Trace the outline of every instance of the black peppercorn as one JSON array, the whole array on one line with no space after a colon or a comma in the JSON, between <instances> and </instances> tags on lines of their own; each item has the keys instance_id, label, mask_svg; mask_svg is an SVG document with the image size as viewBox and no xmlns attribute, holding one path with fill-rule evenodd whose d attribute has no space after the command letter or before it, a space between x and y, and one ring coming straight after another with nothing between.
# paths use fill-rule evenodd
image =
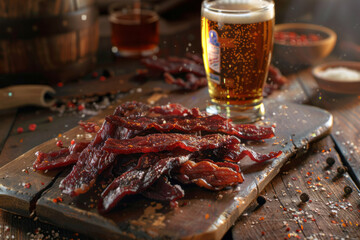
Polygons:
<instances>
[{"instance_id":1,"label":"black peppercorn","mask_svg":"<svg viewBox=\"0 0 360 240\"><path fill-rule=\"evenodd\" d=\"M339 173L336 175L341 176L346 172L346 168L341 166L342 167L338 167L337 169L337 173Z\"/></svg>"},{"instance_id":2,"label":"black peppercorn","mask_svg":"<svg viewBox=\"0 0 360 240\"><path fill-rule=\"evenodd\" d=\"M332 157L328 157L326 160L327 165L330 167L333 165L334 165L335 161L336 160Z\"/></svg>"},{"instance_id":3,"label":"black peppercorn","mask_svg":"<svg viewBox=\"0 0 360 240\"><path fill-rule=\"evenodd\" d=\"M310 198L308 194L306 193L302 193L300 196L300 200L304 203L308 201L309 201Z\"/></svg>"},{"instance_id":4,"label":"black peppercorn","mask_svg":"<svg viewBox=\"0 0 360 240\"><path fill-rule=\"evenodd\" d=\"M102 73L102 75L106 77L107 78L114 76L114 73L110 70L108 69L104 69Z\"/></svg>"},{"instance_id":5,"label":"black peppercorn","mask_svg":"<svg viewBox=\"0 0 360 240\"><path fill-rule=\"evenodd\" d=\"M256 200L259 205L260 206L264 205L266 203L266 199L262 196L258 196Z\"/></svg>"},{"instance_id":6,"label":"black peppercorn","mask_svg":"<svg viewBox=\"0 0 360 240\"><path fill-rule=\"evenodd\" d=\"M349 186L345 186L344 189L345 194L348 195L352 193L353 189Z\"/></svg>"}]
</instances>

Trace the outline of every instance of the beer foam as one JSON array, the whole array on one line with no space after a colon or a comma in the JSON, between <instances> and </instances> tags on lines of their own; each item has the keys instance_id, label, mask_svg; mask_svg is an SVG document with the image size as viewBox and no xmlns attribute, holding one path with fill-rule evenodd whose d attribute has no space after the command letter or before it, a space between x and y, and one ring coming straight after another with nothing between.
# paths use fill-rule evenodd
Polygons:
<instances>
[{"instance_id":1,"label":"beer foam","mask_svg":"<svg viewBox=\"0 0 360 240\"><path fill-rule=\"evenodd\" d=\"M253 23L262 22L273 19L275 14L273 5L275 4L270 2L259 0L255 1L247 0L224 0L220 1L216 1L207 3L205 2L203 6L202 12L202 16L210 20L227 24L248 24Z\"/></svg>"}]
</instances>

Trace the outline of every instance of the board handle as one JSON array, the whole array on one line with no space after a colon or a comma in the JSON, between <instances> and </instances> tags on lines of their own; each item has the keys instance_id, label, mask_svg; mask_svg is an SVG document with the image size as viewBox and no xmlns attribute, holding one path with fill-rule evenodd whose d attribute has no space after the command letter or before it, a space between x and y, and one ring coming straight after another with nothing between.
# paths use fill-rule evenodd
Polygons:
<instances>
[{"instance_id":1,"label":"board handle","mask_svg":"<svg viewBox=\"0 0 360 240\"><path fill-rule=\"evenodd\" d=\"M0 110L4 109L15 108L28 105L34 105L44 107L48 107L52 106L55 102L55 90L47 85L15 85L4 88L0 89Z\"/></svg>"}]
</instances>

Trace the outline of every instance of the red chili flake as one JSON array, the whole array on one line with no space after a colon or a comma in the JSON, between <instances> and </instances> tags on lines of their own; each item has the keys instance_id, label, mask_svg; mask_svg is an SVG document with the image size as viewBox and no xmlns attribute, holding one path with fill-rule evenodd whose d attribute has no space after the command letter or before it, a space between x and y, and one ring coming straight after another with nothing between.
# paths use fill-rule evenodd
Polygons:
<instances>
[{"instance_id":1,"label":"red chili flake","mask_svg":"<svg viewBox=\"0 0 360 240\"><path fill-rule=\"evenodd\" d=\"M24 129L22 127L18 127L17 129L17 133L19 133L19 134L24 132Z\"/></svg>"},{"instance_id":2,"label":"red chili flake","mask_svg":"<svg viewBox=\"0 0 360 240\"><path fill-rule=\"evenodd\" d=\"M313 174L311 172L307 172L306 174L307 176L311 176Z\"/></svg>"},{"instance_id":3,"label":"red chili flake","mask_svg":"<svg viewBox=\"0 0 360 240\"><path fill-rule=\"evenodd\" d=\"M336 224L338 223L334 220L331 220L331 223Z\"/></svg>"},{"instance_id":4,"label":"red chili flake","mask_svg":"<svg viewBox=\"0 0 360 240\"><path fill-rule=\"evenodd\" d=\"M307 202L312 203L312 200L311 199Z\"/></svg>"},{"instance_id":5,"label":"red chili flake","mask_svg":"<svg viewBox=\"0 0 360 240\"><path fill-rule=\"evenodd\" d=\"M69 101L67 103L67 107L70 108L75 108L76 106L73 102Z\"/></svg>"},{"instance_id":6,"label":"red chili flake","mask_svg":"<svg viewBox=\"0 0 360 240\"><path fill-rule=\"evenodd\" d=\"M282 209L285 211L287 211L287 208L285 207Z\"/></svg>"},{"instance_id":7,"label":"red chili flake","mask_svg":"<svg viewBox=\"0 0 360 240\"><path fill-rule=\"evenodd\" d=\"M209 215L208 212L205 216L205 219L209 219Z\"/></svg>"},{"instance_id":8,"label":"red chili flake","mask_svg":"<svg viewBox=\"0 0 360 240\"><path fill-rule=\"evenodd\" d=\"M288 227L287 226L286 231L290 231L290 227Z\"/></svg>"},{"instance_id":9,"label":"red chili flake","mask_svg":"<svg viewBox=\"0 0 360 240\"><path fill-rule=\"evenodd\" d=\"M311 220L314 222L316 222L316 219L312 218Z\"/></svg>"},{"instance_id":10,"label":"red chili flake","mask_svg":"<svg viewBox=\"0 0 360 240\"><path fill-rule=\"evenodd\" d=\"M98 72L94 71L92 74L93 79L94 78L97 78L98 76Z\"/></svg>"},{"instance_id":11,"label":"red chili flake","mask_svg":"<svg viewBox=\"0 0 360 240\"><path fill-rule=\"evenodd\" d=\"M264 217L260 217L259 219L260 221L264 220Z\"/></svg>"},{"instance_id":12,"label":"red chili flake","mask_svg":"<svg viewBox=\"0 0 360 240\"><path fill-rule=\"evenodd\" d=\"M20 143L24 142L23 141L23 139L20 139Z\"/></svg>"},{"instance_id":13,"label":"red chili flake","mask_svg":"<svg viewBox=\"0 0 360 240\"><path fill-rule=\"evenodd\" d=\"M261 234L263 237L265 235L265 231L262 231Z\"/></svg>"},{"instance_id":14,"label":"red chili flake","mask_svg":"<svg viewBox=\"0 0 360 240\"><path fill-rule=\"evenodd\" d=\"M307 222L307 221L304 217L303 222Z\"/></svg>"},{"instance_id":15,"label":"red chili flake","mask_svg":"<svg viewBox=\"0 0 360 240\"><path fill-rule=\"evenodd\" d=\"M48 116L47 120L49 121L47 122L53 122L53 117L52 116Z\"/></svg>"},{"instance_id":16,"label":"red chili flake","mask_svg":"<svg viewBox=\"0 0 360 240\"><path fill-rule=\"evenodd\" d=\"M63 199L60 197L56 197L58 198L54 198L51 200L55 203L59 202L63 202Z\"/></svg>"},{"instance_id":17,"label":"red chili flake","mask_svg":"<svg viewBox=\"0 0 360 240\"><path fill-rule=\"evenodd\" d=\"M296 229L296 232L300 232L300 229Z\"/></svg>"},{"instance_id":18,"label":"red chili flake","mask_svg":"<svg viewBox=\"0 0 360 240\"><path fill-rule=\"evenodd\" d=\"M41 185L44 185L44 182L41 182Z\"/></svg>"},{"instance_id":19,"label":"red chili flake","mask_svg":"<svg viewBox=\"0 0 360 240\"><path fill-rule=\"evenodd\" d=\"M106 77L104 76L100 76L99 79L101 81L105 81L106 79Z\"/></svg>"},{"instance_id":20,"label":"red chili flake","mask_svg":"<svg viewBox=\"0 0 360 240\"><path fill-rule=\"evenodd\" d=\"M63 147L63 142L60 140L59 139L56 143L57 146L59 147Z\"/></svg>"},{"instance_id":21,"label":"red chili flake","mask_svg":"<svg viewBox=\"0 0 360 240\"><path fill-rule=\"evenodd\" d=\"M301 207L300 209L299 207L298 211L302 211Z\"/></svg>"},{"instance_id":22,"label":"red chili flake","mask_svg":"<svg viewBox=\"0 0 360 240\"><path fill-rule=\"evenodd\" d=\"M57 85L59 87L63 87L64 83L63 85L63 82L58 82Z\"/></svg>"},{"instance_id":23,"label":"red chili flake","mask_svg":"<svg viewBox=\"0 0 360 240\"><path fill-rule=\"evenodd\" d=\"M25 183L24 186L24 188L29 189L31 187L31 183Z\"/></svg>"},{"instance_id":24,"label":"red chili flake","mask_svg":"<svg viewBox=\"0 0 360 240\"><path fill-rule=\"evenodd\" d=\"M208 204L208 207L211 207L211 204Z\"/></svg>"},{"instance_id":25,"label":"red chili flake","mask_svg":"<svg viewBox=\"0 0 360 240\"><path fill-rule=\"evenodd\" d=\"M318 179L316 180L321 181L321 178L319 177L316 178Z\"/></svg>"},{"instance_id":26,"label":"red chili flake","mask_svg":"<svg viewBox=\"0 0 360 240\"><path fill-rule=\"evenodd\" d=\"M296 177L292 177L292 180L295 181L298 179Z\"/></svg>"},{"instance_id":27,"label":"red chili flake","mask_svg":"<svg viewBox=\"0 0 360 240\"><path fill-rule=\"evenodd\" d=\"M72 139L70 143L71 145L75 144L75 139Z\"/></svg>"},{"instance_id":28,"label":"red chili flake","mask_svg":"<svg viewBox=\"0 0 360 240\"><path fill-rule=\"evenodd\" d=\"M79 104L81 105L78 105L77 109L79 110L77 111L81 111L85 109L85 106L83 104Z\"/></svg>"},{"instance_id":29,"label":"red chili flake","mask_svg":"<svg viewBox=\"0 0 360 240\"><path fill-rule=\"evenodd\" d=\"M36 124L29 124L28 128L30 132L31 131L35 131L37 126Z\"/></svg>"}]
</instances>

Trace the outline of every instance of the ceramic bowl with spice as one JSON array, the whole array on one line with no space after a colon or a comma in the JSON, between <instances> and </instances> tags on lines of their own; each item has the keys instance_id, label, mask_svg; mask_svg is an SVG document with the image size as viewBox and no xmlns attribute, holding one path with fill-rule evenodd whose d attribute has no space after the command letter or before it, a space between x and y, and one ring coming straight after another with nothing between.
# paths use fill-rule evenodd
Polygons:
<instances>
[{"instance_id":1,"label":"ceramic bowl with spice","mask_svg":"<svg viewBox=\"0 0 360 240\"><path fill-rule=\"evenodd\" d=\"M329 92L348 94L360 94L360 62L346 61L337 61L335 62L325 63L317 66L312 69L312 73L320 88Z\"/></svg>"},{"instance_id":2,"label":"ceramic bowl with spice","mask_svg":"<svg viewBox=\"0 0 360 240\"><path fill-rule=\"evenodd\" d=\"M287 23L285 24L280 24L275 26L274 37L273 64L280 68L285 73L299 70L313 65L318 63L332 52L336 42L337 36L335 32L329 28L318 25L301 23Z\"/></svg>"}]
</instances>

